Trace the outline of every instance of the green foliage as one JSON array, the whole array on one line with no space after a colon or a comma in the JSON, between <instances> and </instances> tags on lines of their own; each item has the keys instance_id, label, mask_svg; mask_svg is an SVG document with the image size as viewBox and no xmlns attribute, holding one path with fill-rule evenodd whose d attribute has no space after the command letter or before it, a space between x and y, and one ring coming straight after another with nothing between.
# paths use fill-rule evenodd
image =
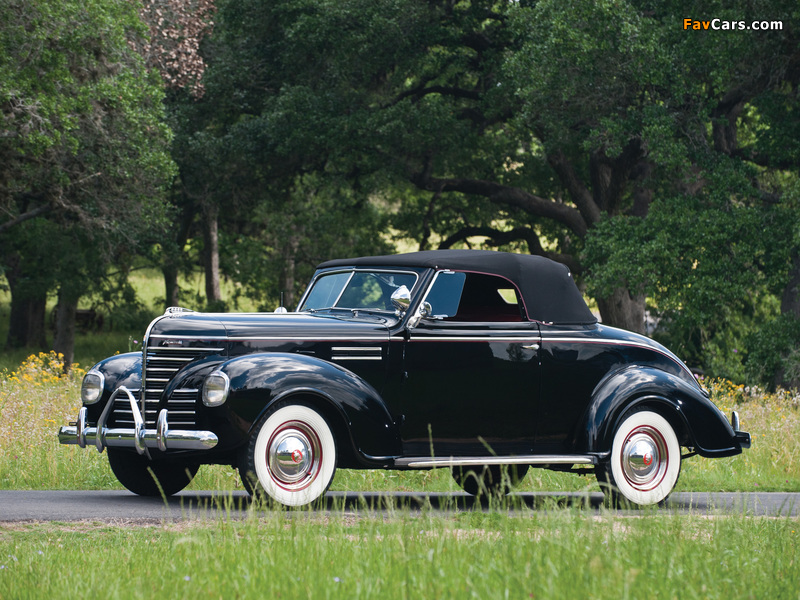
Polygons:
<instances>
[{"instance_id":1,"label":"green foliage","mask_svg":"<svg viewBox=\"0 0 800 600\"><path fill-rule=\"evenodd\" d=\"M634 219L624 216L606 218L593 229L587 239L585 259L592 267L587 279L589 293L596 294L620 286L644 291L648 296L651 316L660 320L657 336L694 366L705 370L710 374L743 381L746 374L741 360L746 356L747 337L778 314L776 294L780 294L785 284L798 216L789 204L763 206L758 188L753 185L756 175L754 168L733 160L719 158L705 164L709 185L699 194L658 198L653 202L645 219ZM750 362L760 360L763 354L749 356Z\"/></svg>"},{"instance_id":2,"label":"green foliage","mask_svg":"<svg viewBox=\"0 0 800 600\"><path fill-rule=\"evenodd\" d=\"M57 1L51 0L3 1L0 5L0 105L2 120L0 135L0 207L4 216L0 220L0 266L7 274L16 306L56 290L73 301L87 292L97 292L111 262L125 269L137 245L162 231L167 219L162 194L175 169L168 152L170 133L163 120L162 92L158 78L146 70L143 59L133 51L132 43L145 34L135 4L123 0ZM8 342L26 344L34 340L12 339Z\"/></svg>"},{"instance_id":3,"label":"green foliage","mask_svg":"<svg viewBox=\"0 0 800 600\"><path fill-rule=\"evenodd\" d=\"M747 360L745 364L745 372L749 380L774 388L778 374L783 374L787 381L791 381L797 386L800 382L800 319L790 314L783 314L776 318L767 321L756 331L751 334L746 341L747 351Z\"/></svg>"},{"instance_id":4,"label":"green foliage","mask_svg":"<svg viewBox=\"0 0 800 600\"><path fill-rule=\"evenodd\" d=\"M93 0L86 2L39 0L20 2L5 0L0 7L4 25L0 30L0 105L5 119L0 153L7 163L1 180L5 207L14 194L39 192L50 196L60 194L67 196L61 208L73 215L92 220L109 213L111 209L134 199L146 204L171 173L172 165L165 146L169 133L162 121L161 91L156 79L144 69L143 61L130 47L129 40L144 33L134 5L120 0Z\"/></svg>"},{"instance_id":5,"label":"green foliage","mask_svg":"<svg viewBox=\"0 0 800 600\"><path fill-rule=\"evenodd\" d=\"M328 258L388 253L392 250L381 234L385 227L385 217L374 202L347 188L312 174L298 179L283 202L265 200L253 209L248 226L242 232L222 236L220 261L223 272L237 285L234 303L242 295L264 310L272 310L280 304L280 292L285 292L285 302L291 310L310 280L317 265Z\"/></svg>"}]
</instances>

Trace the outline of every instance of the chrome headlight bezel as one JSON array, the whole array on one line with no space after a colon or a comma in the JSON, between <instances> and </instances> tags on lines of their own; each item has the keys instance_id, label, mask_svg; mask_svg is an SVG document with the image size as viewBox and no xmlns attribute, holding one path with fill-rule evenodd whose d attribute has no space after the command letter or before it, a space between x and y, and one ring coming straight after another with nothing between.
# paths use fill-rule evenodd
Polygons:
<instances>
[{"instance_id":1,"label":"chrome headlight bezel","mask_svg":"<svg viewBox=\"0 0 800 600\"><path fill-rule=\"evenodd\" d=\"M205 378L202 391L202 400L204 405L208 407L215 407L223 405L227 399L230 389L230 379L223 371L214 371Z\"/></svg>"},{"instance_id":2,"label":"chrome headlight bezel","mask_svg":"<svg viewBox=\"0 0 800 600\"><path fill-rule=\"evenodd\" d=\"M85 407L96 403L102 398L105 380L103 373L96 370L90 370L84 377L82 381L80 394L82 403Z\"/></svg>"}]
</instances>

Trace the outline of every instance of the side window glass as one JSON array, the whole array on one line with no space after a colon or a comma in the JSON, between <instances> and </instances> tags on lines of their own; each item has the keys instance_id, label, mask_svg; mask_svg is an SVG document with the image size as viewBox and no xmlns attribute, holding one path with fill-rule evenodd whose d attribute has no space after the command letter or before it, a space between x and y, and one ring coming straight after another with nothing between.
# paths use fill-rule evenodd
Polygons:
<instances>
[{"instance_id":1,"label":"side window glass","mask_svg":"<svg viewBox=\"0 0 800 600\"><path fill-rule=\"evenodd\" d=\"M515 286L504 278L492 275L473 273L467 273L466 278L457 312L452 320L471 322L519 322L523 320L523 314L519 294Z\"/></svg>"},{"instance_id":2,"label":"side window glass","mask_svg":"<svg viewBox=\"0 0 800 600\"><path fill-rule=\"evenodd\" d=\"M457 314L467 274L445 271L439 273L425 300L432 306L432 314L444 318L452 317Z\"/></svg>"}]
</instances>

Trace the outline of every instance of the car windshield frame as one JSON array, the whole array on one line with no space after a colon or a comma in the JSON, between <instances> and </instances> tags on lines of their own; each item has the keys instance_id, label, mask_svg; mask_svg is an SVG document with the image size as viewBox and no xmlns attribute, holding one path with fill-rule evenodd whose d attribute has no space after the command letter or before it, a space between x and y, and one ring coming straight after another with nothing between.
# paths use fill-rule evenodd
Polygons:
<instances>
[{"instance_id":1,"label":"car windshield frame","mask_svg":"<svg viewBox=\"0 0 800 600\"><path fill-rule=\"evenodd\" d=\"M358 274L372 275L380 283L394 290L398 289L404 285L412 292L420 280L420 274L414 271L408 270L373 268L351 268L347 269L339 269L318 273L314 278L298 304L297 312L317 312L331 310L360 311L371 311L383 313L395 313L397 309L391 308L390 296L382 295L383 302L386 308L371 306L345 306L340 304L348 291L352 291L351 285ZM343 285L334 287L326 296L329 300L335 292L336 297L333 302L323 302L324 306L308 306L309 301L320 282L326 278L340 276L347 273L347 278ZM385 277L395 275L414 277L410 287L406 281L396 285Z\"/></svg>"}]
</instances>

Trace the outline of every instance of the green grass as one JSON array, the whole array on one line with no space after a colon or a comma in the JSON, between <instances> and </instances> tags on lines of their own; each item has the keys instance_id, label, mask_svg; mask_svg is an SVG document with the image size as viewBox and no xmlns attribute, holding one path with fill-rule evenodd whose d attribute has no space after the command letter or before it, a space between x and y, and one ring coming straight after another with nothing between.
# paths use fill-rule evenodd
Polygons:
<instances>
[{"instance_id":1,"label":"green grass","mask_svg":"<svg viewBox=\"0 0 800 600\"><path fill-rule=\"evenodd\" d=\"M643 517L627 517L572 509L510 514L467 512L443 515L435 512L358 515L335 511L325 517L303 512L255 512L247 519L131 527L96 523L0 525L0 598L53 598L85 593L102 598L266 598L560 598L659 599L798 598L800 525L796 519L676 516L645 512Z\"/></svg>"}]
</instances>

